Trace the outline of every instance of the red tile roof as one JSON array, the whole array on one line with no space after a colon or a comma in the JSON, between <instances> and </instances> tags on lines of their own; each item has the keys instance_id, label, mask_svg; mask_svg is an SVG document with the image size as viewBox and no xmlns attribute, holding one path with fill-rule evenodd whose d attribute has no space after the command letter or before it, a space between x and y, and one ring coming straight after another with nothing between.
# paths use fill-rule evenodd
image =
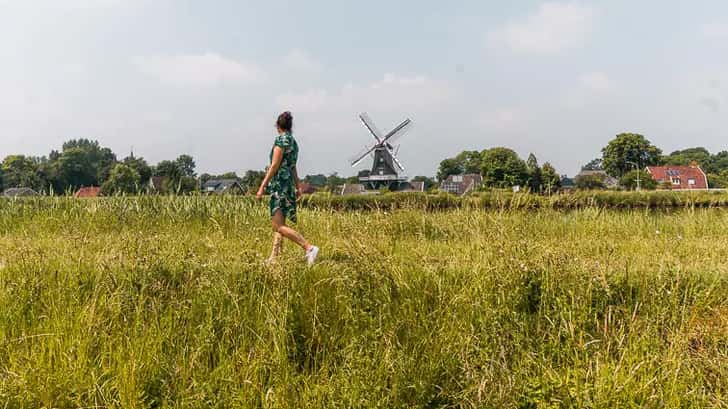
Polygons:
<instances>
[{"instance_id":1,"label":"red tile roof","mask_svg":"<svg viewBox=\"0 0 728 409\"><path fill-rule=\"evenodd\" d=\"M658 166L654 167L648 167L647 171L651 174L653 179L660 184L669 183L671 189L676 190L703 190L708 189L708 183L706 175L699 166Z\"/></svg>"},{"instance_id":2,"label":"red tile roof","mask_svg":"<svg viewBox=\"0 0 728 409\"><path fill-rule=\"evenodd\" d=\"M75 197L78 198L90 198L97 197L100 195L101 189L100 187L82 187L75 193Z\"/></svg>"},{"instance_id":3,"label":"red tile roof","mask_svg":"<svg viewBox=\"0 0 728 409\"><path fill-rule=\"evenodd\" d=\"M302 194L312 194L316 192L317 190L315 186L313 186L306 182L301 182L299 185Z\"/></svg>"}]
</instances>

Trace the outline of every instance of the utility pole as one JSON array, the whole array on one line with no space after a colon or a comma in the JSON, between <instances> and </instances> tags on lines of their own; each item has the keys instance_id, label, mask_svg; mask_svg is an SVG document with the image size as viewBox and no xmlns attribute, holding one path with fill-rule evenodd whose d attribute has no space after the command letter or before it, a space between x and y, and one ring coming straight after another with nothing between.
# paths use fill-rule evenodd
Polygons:
<instances>
[{"instance_id":1,"label":"utility pole","mask_svg":"<svg viewBox=\"0 0 728 409\"><path fill-rule=\"evenodd\" d=\"M637 178L636 180L637 184L636 191L641 191L641 170L639 164L631 161L626 161L629 163L635 166L635 168L637 171Z\"/></svg>"}]
</instances>

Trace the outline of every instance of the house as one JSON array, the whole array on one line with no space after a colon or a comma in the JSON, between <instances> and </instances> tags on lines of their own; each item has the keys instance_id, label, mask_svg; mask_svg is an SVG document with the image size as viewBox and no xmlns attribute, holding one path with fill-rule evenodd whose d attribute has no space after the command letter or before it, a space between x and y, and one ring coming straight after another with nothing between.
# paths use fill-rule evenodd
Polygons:
<instances>
[{"instance_id":1,"label":"house","mask_svg":"<svg viewBox=\"0 0 728 409\"><path fill-rule=\"evenodd\" d=\"M202 185L202 194L210 194L219 195L228 194L239 195L244 193L244 190L240 184L236 179L213 179L206 182Z\"/></svg>"},{"instance_id":2,"label":"house","mask_svg":"<svg viewBox=\"0 0 728 409\"><path fill-rule=\"evenodd\" d=\"M341 186L339 191L341 196L342 195L355 195L362 194L366 193L366 190L363 184L345 184Z\"/></svg>"},{"instance_id":3,"label":"house","mask_svg":"<svg viewBox=\"0 0 728 409\"><path fill-rule=\"evenodd\" d=\"M100 196L101 194L101 188L99 187L81 187L74 195L75 198L95 198Z\"/></svg>"},{"instance_id":4,"label":"house","mask_svg":"<svg viewBox=\"0 0 728 409\"><path fill-rule=\"evenodd\" d=\"M578 180L582 178L589 177L597 177L601 179L604 183L607 188L617 188L619 185L619 180L616 178L609 175L606 171L602 170L589 170L583 169L575 176L574 180Z\"/></svg>"},{"instance_id":5,"label":"house","mask_svg":"<svg viewBox=\"0 0 728 409\"><path fill-rule=\"evenodd\" d=\"M481 187L483 182L482 176L478 174L465 174L463 175L451 175L441 183L440 189L443 191L460 195L464 195Z\"/></svg>"},{"instance_id":6,"label":"house","mask_svg":"<svg viewBox=\"0 0 728 409\"><path fill-rule=\"evenodd\" d=\"M316 192L317 190L318 189L314 186L306 182L301 182L299 185L302 194L312 194Z\"/></svg>"},{"instance_id":7,"label":"house","mask_svg":"<svg viewBox=\"0 0 728 409\"><path fill-rule=\"evenodd\" d=\"M707 176L697 164L692 164L689 166L659 166L647 167L647 171L658 184L658 186L673 190L707 190L709 186Z\"/></svg>"},{"instance_id":8,"label":"house","mask_svg":"<svg viewBox=\"0 0 728 409\"><path fill-rule=\"evenodd\" d=\"M408 192L424 192L425 190L425 182L423 181L411 181L407 183L407 186L401 191Z\"/></svg>"},{"instance_id":9,"label":"house","mask_svg":"<svg viewBox=\"0 0 728 409\"><path fill-rule=\"evenodd\" d=\"M2 195L8 198L23 197L27 197L40 196L37 192L30 188L9 188L4 191Z\"/></svg>"}]
</instances>

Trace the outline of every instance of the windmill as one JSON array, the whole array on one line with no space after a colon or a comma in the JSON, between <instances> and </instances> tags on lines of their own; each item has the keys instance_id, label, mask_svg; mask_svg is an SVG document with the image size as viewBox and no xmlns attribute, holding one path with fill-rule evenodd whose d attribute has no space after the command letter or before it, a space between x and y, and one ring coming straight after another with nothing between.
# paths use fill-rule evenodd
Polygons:
<instances>
[{"instance_id":1,"label":"windmill","mask_svg":"<svg viewBox=\"0 0 728 409\"><path fill-rule=\"evenodd\" d=\"M358 116L362 123L372 135L376 142L373 146L367 148L362 152L352 158L351 163L353 168L363 161L366 157L371 155L373 158L373 164L370 171L364 171L360 172L359 177L360 183L371 189L377 189L385 187L391 190L399 190L400 186L407 183L407 178L404 174L405 169L401 163L397 158L398 146L396 150L392 144L397 140L411 127L412 121L408 118L389 132L384 134L377 129L373 122L365 112Z\"/></svg>"}]
</instances>

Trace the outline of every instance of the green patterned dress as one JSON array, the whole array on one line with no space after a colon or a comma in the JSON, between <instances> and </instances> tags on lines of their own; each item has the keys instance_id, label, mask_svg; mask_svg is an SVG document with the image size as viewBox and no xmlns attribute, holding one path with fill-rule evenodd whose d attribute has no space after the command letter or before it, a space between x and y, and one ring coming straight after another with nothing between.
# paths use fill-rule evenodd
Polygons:
<instances>
[{"instance_id":1,"label":"green patterned dress","mask_svg":"<svg viewBox=\"0 0 728 409\"><path fill-rule=\"evenodd\" d=\"M276 145L283 150L283 156L281 164L277 172L270 181L268 187L270 194L270 208L271 218L280 208L285 218L295 223L297 221L296 210L296 183L294 170L296 166L299 150L298 145L292 134L285 133L278 136L275 140L274 147L271 149L270 156L271 163L273 158L273 151Z\"/></svg>"}]
</instances>

